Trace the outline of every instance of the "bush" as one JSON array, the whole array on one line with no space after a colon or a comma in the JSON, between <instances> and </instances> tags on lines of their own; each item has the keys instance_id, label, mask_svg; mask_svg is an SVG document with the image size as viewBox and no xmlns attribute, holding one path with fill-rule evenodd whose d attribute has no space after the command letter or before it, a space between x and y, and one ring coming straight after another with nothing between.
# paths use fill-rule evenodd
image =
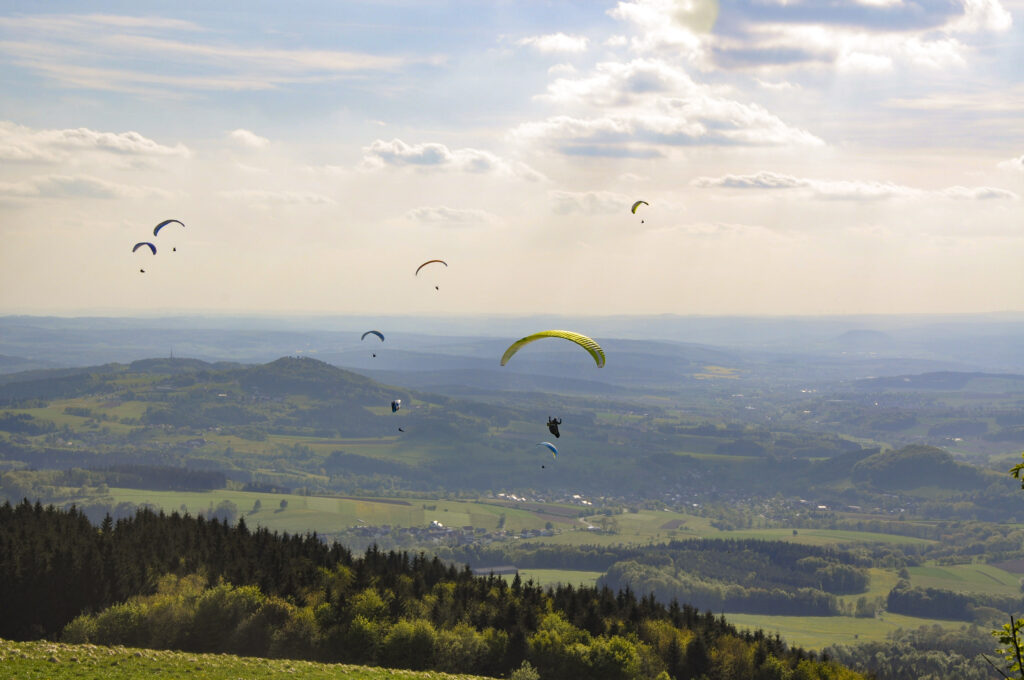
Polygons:
<instances>
[{"instance_id":1,"label":"bush","mask_svg":"<svg viewBox=\"0 0 1024 680\"><path fill-rule=\"evenodd\" d=\"M381 659L390 667L420 670L432 667L434 660L435 645L437 634L432 624L428 620L418 619L414 621L400 621L393 625L384 640L381 651Z\"/></svg>"},{"instance_id":2,"label":"bush","mask_svg":"<svg viewBox=\"0 0 1024 680\"><path fill-rule=\"evenodd\" d=\"M540 676L538 672L529 662L524 660L521 666L510 674L509 680L540 680Z\"/></svg>"}]
</instances>

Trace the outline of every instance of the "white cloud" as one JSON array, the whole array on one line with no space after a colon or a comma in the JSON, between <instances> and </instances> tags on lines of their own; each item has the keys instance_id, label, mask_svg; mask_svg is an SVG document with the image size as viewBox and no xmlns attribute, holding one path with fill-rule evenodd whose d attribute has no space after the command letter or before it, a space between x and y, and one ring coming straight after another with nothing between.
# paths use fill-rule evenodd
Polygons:
<instances>
[{"instance_id":1,"label":"white cloud","mask_svg":"<svg viewBox=\"0 0 1024 680\"><path fill-rule=\"evenodd\" d=\"M1022 156L1003 161L997 164L997 167L1001 169L1022 172L1024 172L1024 154Z\"/></svg>"},{"instance_id":2,"label":"white cloud","mask_svg":"<svg viewBox=\"0 0 1024 680\"><path fill-rule=\"evenodd\" d=\"M511 136L518 141L533 142L555 148L566 154L652 157L662 155L667 147L702 145L745 146L781 145L823 145L822 140L809 132L789 125L759 105L743 103L724 97L717 88L695 82L685 71L660 59L639 59L624 63L605 62L597 65L591 74L577 78L560 78L551 83L541 99L559 107L583 113L556 115L543 120L524 123L512 130Z\"/></svg>"},{"instance_id":3,"label":"white cloud","mask_svg":"<svg viewBox=\"0 0 1024 680\"><path fill-rule=\"evenodd\" d=\"M364 148L363 168L371 170L387 167L406 167L433 168L483 174L492 173L534 181L543 180L544 176L523 163L504 159L490 152L471 148L449 149L446 145L438 143L424 143L410 145L396 138L389 141L377 139L368 147Z\"/></svg>"},{"instance_id":4,"label":"white cloud","mask_svg":"<svg viewBox=\"0 0 1024 680\"><path fill-rule=\"evenodd\" d=\"M999 0L962 0L964 5L964 14L950 24L949 29L965 32L996 31L995 32L1008 30L1012 25L1012 15L1001 4Z\"/></svg>"},{"instance_id":5,"label":"white cloud","mask_svg":"<svg viewBox=\"0 0 1024 680\"><path fill-rule=\"evenodd\" d=\"M584 36L570 35L560 32L559 33L528 37L517 41L517 45L531 47L543 53L580 53L586 51L589 40Z\"/></svg>"},{"instance_id":6,"label":"white cloud","mask_svg":"<svg viewBox=\"0 0 1024 680\"><path fill-rule=\"evenodd\" d=\"M576 67L571 64L565 63L550 66L548 70L548 75L555 76L562 76L575 75L577 71Z\"/></svg>"},{"instance_id":7,"label":"white cloud","mask_svg":"<svg viewBox=\"0 0 1024 680\"><path fill-rule=\"evenodd\" d=\"M70 175L50 174L37 176L16 182L0 182L0 198L15 199L52 199L69 198L116 199L156 198L170 198L172 193L155 187L124 185L85 175Z\"/></svg>"},{"instance_id":8,"label":"white cloud","mask_svg":"<svg viewBox=\"0 0 1024 680\"><path fill-rule=\"evenodd\" d=\"M715 24L718 3L714 0L621 0L609 14L615 19L632 24L637 32L630 45L637 54L682 56L700 68L783 69L811 66L832 66L844 71L877 72L903 64L937 69L964 64L971 49L963 40L981 34L1007 31L1012 25L1012 17L999 0L964 0L960 3L910 3L899 0L862 0L825 7L824 3L750 0L729 3L729 22L709 33L709 27Z\"/></svg>"},{"instance_id":9,"label":"white cloud","mask_svg":"<svg viewBox=\"0 0 1024 680\"><path fill-rule=\"evenodd\" d=\"M407 212L404 217L409 221L426 225L434 225L448 227L461 227L486 226L499 222L497 216L482 210L453 208L442 206L421 206Z\"/></svg>"},{"instance_id":10,"label":"white cloud","mask_svg":"<svg viewBox=\"0 0 1024 680\"><path fill-rule=\"evenodd\" d=\"M190 152L184 145L166 146L133 131L119 133L101 132L85 128L63 129L34 129L7 121L0 121L0 159L11 161L29 161L53 163L65 161L74 154L82 152L98 152L123 156L148 158L167 157L188 157Z\"/></svg>"},{"instance_id":11,"label":"white cloud","mask_svg":"<svg viewBox=\"0 0 1024 680\"><path fill-rule=\"evenodd\" d=\"M229 133L229 138L235 142L245 147L252 148L263 148L269 144L269 139L258 135L246 129L236 129Z\"/></svg>"},{"instance_id":12,"label":"white cloud","mask_svg":"<svg viewBox=\"0 0 1024 680\"><path fill-rule=\"evenodd\" d=\"M255 189L242 189L238 190L220 191L219 195L224 198L260 205L276 204L297 205L328 205L337 203L331 197L312 192L263 190Z\"/></svg>"},{"instance_id":13,"label":"white cloud","mask_svg":"<svg viewBox=\"0 0 1024 680\"><path fill-rule=\"evenodd\" d=\"M609 215L623 213L628 210L632 202L629 197L614 192L604 191L574 192L556 190L547 192L553 204L553 211L557 214Z\"/></svg>"},{"instance_id":14,"label":"white cloud","mask_svg":"<svg viewBox=\"0 0 1024 680\"><path fill-rule=\"evenodd\" d=\"M975 187L954 186L944 189L940 193L949 198L971 200L1014 200L1020 197L1015 192L993 187Z\"/></svg>"},{"instance_id":15,"label":"white cloud","mask_svg":"<svg viewBox=\"0 0 1024 680\"><path fill-rule=\"evenodd\" d=\"M717 2L712 0L635 0L627 2L621 1L607 13L613 18L632 25L634 29L634 36L629 43L632 50L640 54L665 53L685 58L694 63L703 64L708 61L711 42L707 33L713 25L717 12Z\"/></svg>"},{"instance_id":16,"label":"white cloud","mask_svg":"<svg viewBox=\"0 0 1024 680\"><path fill-rule=\"evenodd\" d=\"M800 89L800 85L785 81L767 81L760 79L755 79L759 86L765 89L773 91L790 91Z\"/></svg>"},{"instance_id":17,"label":"white cloud","mask_svg":"<svg viewBox=\"0 0 1024 680\"><path fill-rule=\"evenodd\" d=\"M742 175L727 175L719 177L700 177L691 181L691 185L700 188L716 188L764 191L801 191L810 197L825 200L871 201L893 199L908 199L932 197L973 200L1014 200L1020 197L1011 191L992 187L972 187L954 186L939 190L925 190L887 182L810 179L763 171L754 174Z\"/></svg>"},{"instance_id":18,"label":"white cloud","mask_svg":"<svg viewBox=\"0 0 1024 680\"><path fill-rule=\"evenodd\" d=\"M877 73L893 70L893 61L892 57L884 55L873 54L862 52L851 52L840 55L837 61L838 70L850 72Z\"/></svg>"}]
</instances>

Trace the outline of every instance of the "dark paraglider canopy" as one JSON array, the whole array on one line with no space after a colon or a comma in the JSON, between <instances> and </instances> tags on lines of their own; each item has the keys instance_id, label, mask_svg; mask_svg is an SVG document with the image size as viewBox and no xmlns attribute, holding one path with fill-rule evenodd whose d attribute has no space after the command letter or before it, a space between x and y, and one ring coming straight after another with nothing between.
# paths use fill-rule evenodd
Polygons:
<instances>
[{"instance_id":1,"label":"dark paraglider canopy","mask_svg":"<svg viewBox=\"0 0 1024 680\"><path fill-rule=\"evenodd\" d=\"M560 418L549 417L547 424L547 426L551 434L552 434L557 438L561 437L560 436L559 430L558 426L563 422Z\"/></svg>"},{"instance_id":2,"label":"dark paraglider canopy","mask_svg":"<svg viewBox=\"0 0 1024 680\"><path fill-rule=\"evenodd\" d=\"M143 246L148 247L151 251L154 256L157 252L156 246L150 242L140 242L135 244L132 250L133 253Z\"/></svg>"},{"instance_id":3,"label":"dark paraglider canopy","mask_svg":"<svg viewBox=\"0 0 1024 680\"><path fill-rule=\"evenodd\" d=\"M162 229L166 226L172 223L176 223L184 227L186 226L180 221L175 219L169 219L163 221L156 225L153 231L154 236L157 236Z\"/></svg>"},{"instance_id":4,"label":"dark paraglider canopy","mask_svg":"<svg viewBox=\"0 0 1024 680\"><path fill-rule=\"evenodd\" d=\"M416 270L414 275L418 275L421 270L428 265L432 263L438 263L442 264L446 267L448 266L446 262L442 260L438 259L433 259L425 262L418 266Z\"/></svg>"},{"instance_id":5,"label":"dark paraglider canopy","mask_svg":"<svg viewBox=\"0 0 1024 680\"><path fill-rule=\"evenodd\" d=\"M399 399L397 400L392 400L391 405L392 413L396 413L401 407L401 400Z\"/></svg>"},{"instance_id":6,"label":"dark paraglider canopy","mask_svg":"<svg viewBox=\"0 0 1024 680\"><path fill-rule=\"evenodd\" d=\"M380 339L380 341L384 342L384 335L380 331L376 330L370 330L362 334L361 340L365 340L368 335L374 335Z\"/></svg>"}]
</instances>

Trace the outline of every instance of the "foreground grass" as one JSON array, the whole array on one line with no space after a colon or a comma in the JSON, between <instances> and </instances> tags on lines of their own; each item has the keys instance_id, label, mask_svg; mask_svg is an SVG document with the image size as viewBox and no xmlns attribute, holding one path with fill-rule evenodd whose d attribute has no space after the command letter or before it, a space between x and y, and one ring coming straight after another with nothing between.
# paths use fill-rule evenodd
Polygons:
<instances>
[{"instance_id":1,"label":"foreground grass","mask_svg":"<svg viewBox=\"0 0 1024 680\"><path fill-rule=\"evenodd\" d=\"M200 677L209 680L265 679L288 678L292 680L342 679L350 680L480 680L480 676L475 676L427 671L422 672L337 664L323 664L303 661L241 657L219 654L201 654L91 645L72 645L48 642L16 642L0 639L0 676L12 680L39 680L92 679L113 680L158 677L168 679L182 679Z\"/></svg>"}]
</instances>

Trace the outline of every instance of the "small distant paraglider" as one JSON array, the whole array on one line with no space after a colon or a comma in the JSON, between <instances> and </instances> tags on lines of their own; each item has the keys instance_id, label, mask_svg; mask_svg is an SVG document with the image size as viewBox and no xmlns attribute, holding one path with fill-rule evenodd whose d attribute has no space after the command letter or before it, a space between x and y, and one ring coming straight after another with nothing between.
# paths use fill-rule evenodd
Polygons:
<instances>
[{"instance_id":1,"label":"small distant paraglider","mask_svg":"<svg viewBox=\"0 0 1024 680\"><path fill-rule=\"evenodd\" d=\"M539 442L536 446L540 447L547 448L552 454L553 459L557 459L558 450L552 443L548 442Z\"/></svg>"},{"instance_id":2,"label":"small distant paraglider","mask_svg":"<svg viewBox=\"0 0 1024 680\"><path fill-rule=\"evenodd\" d=\"M185 226L182 222L176 219L169 219L161 222L154 227L153 233L154 237L158 236L160 231L166 226L170 224L175 223L180 225L184 228ZM176 247L172 247L172 252L176 252Z\"/></svg>"},{"instance_id":3,"label":"small distant paraglider","mask_svg":"<svg viewBox=\"0 0 1024 680\"><path fill-rule=\"evenodd\" d=\"M563 422L560 418L549 417L548 420L547 425L549 432L555 436L556 438L560 438L559 428L558 426Z\"/></svg>"},{"instance_id":4,"label":"small distant paraglider","mask_svg":"<svg viewBox=\"0 0 1024 680\"><path fill-rule=\"evenodd\" d=\"M418 276L419 272L425 267L431 264L436 263L442 264L446 267L449 265L443 260L437 259L433 259L425 262L418 266L415 272L414 276ZM439 285L435 285L435 290L439 290Z\"/></svg>"},{"instance_id":5,"label":"small distant paraglider","mask_svg":"<svg viewBox=\"0 0 1024 680\"><path fill-rule=\"evenodd\" d=\"M391 401L391 408L393 414L400 410L401 406L401 399Z\"/></svg>"},{"instance_id":6,"label":"small distant paraglider","mask_svg":"<svg viewBox=\"0 0 1024 680\"><path fill-rule=\"evenodd\" d=\"M138 242L133 246L132 250L133 254L141 248L146 247L151 251L152 255L156 255L157 251L156 247L153 243L149 242ZM139 272L142 273L146 273L145 269L140 267Z\"/></svg>"},{"instance_id":7,"label":"small distant paraglider","mask_svg":"<svg viewBox=\"0 0 1024 680\"><path fill-rule=\"evenodd\" d=\"M504 366L523 346L544 338L559 338L568 340L578 345L588 352L599 368L605 365L605 355L603 350L597 342L587 336L570 331L560 330L546 330L527 336L513 343L505 352L501 359L500 365Z\"/></svg>"},{"instance_id":8,"label":"small distant paraglider","mask_svg":"<svg viewBox=\"0 0 1024 680\"><path fill-rule=\"evenodd\" d=\"M383 334L377 330L371 330L362 334L361 341L366 339L367 335L373 335L379 338L382 343L385 339ZM376 356L376 352L371 352L373 358L377 357Z\"/></svg>"},{"instance_id":9,"label":"small distant paraglider","mask_svg":"<svg viewBox=\"0 0 1024 680\"><path fill-rule=\"evenodd\" d=\"M642 200L638 200L632 204L631 213L635 215L639 206L641 205L650 206L647 202ZM643 224L645 220L641 219L641 224Z\"/></svg>"}]
</instances>

